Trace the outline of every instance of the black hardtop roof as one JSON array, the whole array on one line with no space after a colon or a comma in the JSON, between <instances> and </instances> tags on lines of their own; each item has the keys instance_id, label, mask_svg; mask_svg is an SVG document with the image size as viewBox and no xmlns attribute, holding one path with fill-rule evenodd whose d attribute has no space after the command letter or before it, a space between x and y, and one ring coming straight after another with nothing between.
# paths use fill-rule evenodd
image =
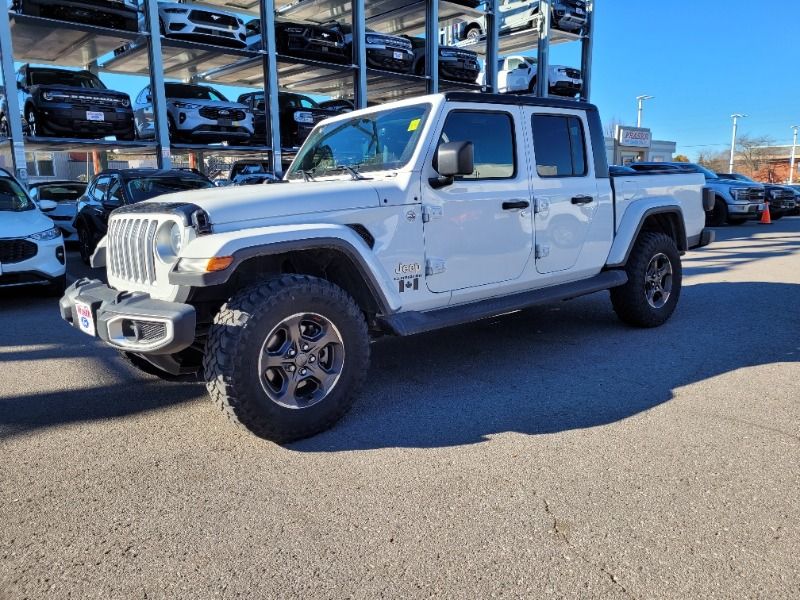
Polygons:
<instances>
[{"instance_id":1,"label":"black hardtop roof","mask_svg":"<svg viewBox=\"0 0 800 600\"><path fill-rule=\"evenodd\" d=\"M553 97L543 98L526 95L519 95L484 93L453 91L444 93L446 100L456 102L487 104L499 104L524 106L547 107L579 109L596 112L598 111L596 105L590 103L564 98L557 98Z\"/></svg>"}]
</instances>

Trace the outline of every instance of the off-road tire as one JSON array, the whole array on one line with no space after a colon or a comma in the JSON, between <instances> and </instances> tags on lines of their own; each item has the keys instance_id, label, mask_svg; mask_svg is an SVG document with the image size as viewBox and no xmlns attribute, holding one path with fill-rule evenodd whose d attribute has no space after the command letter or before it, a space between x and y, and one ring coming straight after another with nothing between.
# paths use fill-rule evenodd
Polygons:
<instances>
[{"instance_id":1,"label":"off-road tire","mask_svg":"<svg viewBox=\"0 0 800 600\"><path fill-rule=\"evenodd\" d=\"M611 299L614 310L619 318L624 322L637 327L650 328L662 325L672 316L680 296L682 281L682 268L680 256L674 240L665 234L653 232L642 232L639 236L625 266L629 281L625 285L611 289ZM648 301L646 290L646 273L652 259L659 254L665 254L671 264L672 271L671 290L667 301L661 308L654 308Z\"/></svg>"},{"instance_id":2,"label":"off-road tire","mask_svg":"<svg viewBox=\"0 0 800 600\"><path fill-rule=\"evenodd\" d=\"M339 287L323 279L299 275L285 275L238 292L223 305L215 317L209 332L203 364L206 386L212 400L230 420L245 427L257 436L281 443L306 438L329 428L349 410L365 378L368 369L370 352L367 325L363 314L353 299ZM324 398L309 407L289 408L270 399L261 382L258 359L269 332L283 320L298 313L316 313L333 323L340 334L345 356L338 382Z\"/></svg>"},{"instance_id":3,"label":"off-road tire","mask_svg":"<svg viewBox=\"0 0 800 600\"><path fill-rule=\"evenodd\" d=\"M712 227L720 227L724 225L728 219L728 210L726 202L721 197L715 197L715 204L712 210L706 213L706 225Z\"/></svg>"}]
</instances>

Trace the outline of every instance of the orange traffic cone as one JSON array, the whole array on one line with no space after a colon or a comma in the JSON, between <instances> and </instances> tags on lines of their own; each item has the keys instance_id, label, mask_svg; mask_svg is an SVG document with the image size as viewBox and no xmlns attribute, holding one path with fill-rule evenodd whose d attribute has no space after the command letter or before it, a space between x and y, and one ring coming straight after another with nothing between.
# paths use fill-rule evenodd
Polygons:
<instances>
[{"instance_id":1,"label":"orange traffic cone","mask_svg":"<svg viewBox=\"0 0 800 600\"><path fill-rule=\"evenodd\" d=\"M769 206L769 202L765 200L765 207L763 211L762 210L762 215L760 220L760 224L772 224Z\"/></svg>"}]
</instances>

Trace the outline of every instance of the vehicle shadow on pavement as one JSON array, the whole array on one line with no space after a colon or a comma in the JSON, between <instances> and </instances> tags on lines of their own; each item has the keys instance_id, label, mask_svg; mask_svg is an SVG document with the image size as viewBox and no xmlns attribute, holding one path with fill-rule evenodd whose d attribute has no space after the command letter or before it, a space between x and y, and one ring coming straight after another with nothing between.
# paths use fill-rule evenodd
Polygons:
<instances>
[{"instance_id":1,"label":"vehicle shadow on pavement","mask_svg":"<svg viewBox=\"0 0 800 600\"><path fill-rule=\"evenodd\" d=\"M418 337L383 341L373 345L373 363L366 385L352 413L330 431L289 446L300 452L346 451L392 447L423 448L477 443L492 435L507 432L536 435L604 425L620 421L671 400L675 389L732 371L756 365L780 362L797 362L800 355L800 321L796 317L749 324L730 317L744 314L741 307L796 306L800 297L800 285L767 283L712 283L686 286L674 318L661 328L646 330L627 327L616 320L608 301L598 295Z\"/></svg>"}]
</instances>

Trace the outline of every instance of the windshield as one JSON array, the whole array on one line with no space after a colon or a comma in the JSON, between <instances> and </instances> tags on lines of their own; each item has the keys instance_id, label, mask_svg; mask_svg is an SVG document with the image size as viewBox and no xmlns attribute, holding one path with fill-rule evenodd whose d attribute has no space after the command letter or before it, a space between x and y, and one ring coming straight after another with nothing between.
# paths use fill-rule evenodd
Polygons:
<instances>
[{"instance_id":1,"label":"windshield","mask_svg":"<svg viewBox=\"0 0 800 600\"><path fill-rule=\"evenodd\" d=\"M9 212L20 212L34 209L35 205L29 198L21 186L11 179L5 178L0 178L0 212L4 211Z\"/></svg>"},{"instance_id":2,"label":"windshield","mask_svg":"<svg viewBox=\"0 0 800 600\"><path fill-rule=\"evenodd\" d=\"M361 172L399 169L409 161L417 145L430 109L430 105L425 104L392 109L355 117L316 128L301 149L288 174L288 179L298 179L307 176L314 177L342 171L342 166L351 167Z\"/></svg>"},{"instance_id":3,"label":"windshield","mask_svg":"<svg viewBox=\"0 0 800 600\"><path fill-rule=\"evenodd\" d=\"M171 99L204 100L218 101L227 102L227 100L223 95L212 88L202 86L183 84L174 84L167 83L165 87L166 96Z\"/></svg>"},{"instance_id":4,"label":"windshield","mask_svg":"<svg viewBox=\"0 0 800 600\"><path fill-rule=\"evenodd\" d=\"M74 184L54 184L38 186L34 189L39 200L49 200L57 202L72 201L76 200L82 195L86 188L86 184L78 183Z\"/></svg>"},{"instance_id":5,"label":"windshield","mask_svg":"<svg viewBox=\"0 0 800 600\"><path fill-rule=\"evenodd\" d=\"M186 177L170 176L168 177L144 177L131 180L127 182L127 188L131 201L135 203L165 194L184 191L214 187L213 182L197 177Z\"/></svg>"},{"instance_id":6,"label":"windshield","mask_svg":"<svg viewBox=\"0 0 800 600\"><path fill-rule=\"evenodd\" d=\"M55 85L77 87L87 89L106 89L100 80L96 76L86 72L75 72L63 70L30 70L28 75L31 85Z\"/></svg>"},{"instance_id":7,"label":"windshield","mask_svg":"<svg viewBox=\"0 0 800 600\"><path fill-rule=\"evenodd\" d=\"M707 180L715 180L719 179L718 175L712 171L700 165L695 165L697 169L697 172L704 174Z\"/></svg>"}]
</instances>

